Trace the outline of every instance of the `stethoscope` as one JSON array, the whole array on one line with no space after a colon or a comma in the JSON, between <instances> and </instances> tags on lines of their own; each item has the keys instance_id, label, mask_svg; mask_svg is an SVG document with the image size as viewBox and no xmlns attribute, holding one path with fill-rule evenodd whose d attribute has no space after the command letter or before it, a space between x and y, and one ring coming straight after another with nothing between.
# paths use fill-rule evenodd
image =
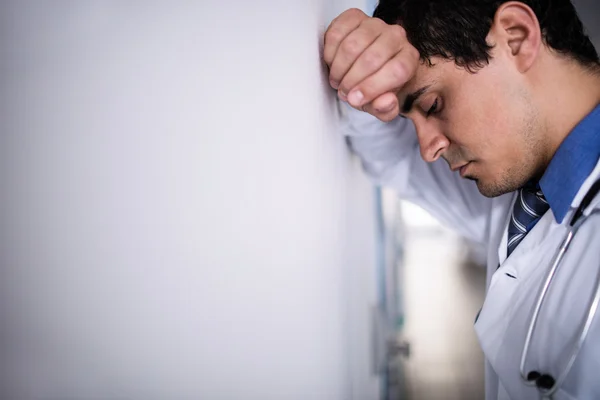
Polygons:
<instances>
[{"instance_id":1,"label":"stethoscope","mask_svg":"<svg viewBox=\"0 0 600 400\"><path fill-rule=\"evenodd\" d=\"M565 368L560 375L556 378L549 374L536 371L525 372L525 366L533 335L538 321L539 313L552 283L554 277L572 241L582 224L592 215L600 213L600 209L595 209L587 215L583 214L600 189L600 180L597 180L592 186L573 215L569 223L567 233L560 246L552 258L551 267L540 289L529 325L520 361L520 375L527 385L536 386L542 398L551 398L559 389L568 375L589 332L590 327L597 312L600 301L600 273L597 277L595 293L588 306L587 316L580 328L579 336L571 352Z\"/></svg>"}]
</instances>

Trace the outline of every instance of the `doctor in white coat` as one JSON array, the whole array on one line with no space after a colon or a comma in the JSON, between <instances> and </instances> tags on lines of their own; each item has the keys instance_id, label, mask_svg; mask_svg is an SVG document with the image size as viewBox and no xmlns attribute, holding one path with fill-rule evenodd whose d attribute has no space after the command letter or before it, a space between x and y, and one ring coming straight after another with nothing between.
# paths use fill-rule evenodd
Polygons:
<instances>
[{"instance_id":1,"label":"doctor in white coat","mask_svg":"<svg viewBox=\"0 0 600 400\"><path fill-rule=\"evenodd\" d=\"M333 21L325 35L324 58L330 69L330 82L346 105L345 131L355 152L362 158L366 171L379 183L394 188L401 197L417 203L468 238L487 245L487 296L474 326L486 357L486 399L600 399L600 317L593 314L600 267L600 196L595 196L600 178L600 66L596 51L586 35L570 1L432 0L382 0L372 19L358 10L348 10ZM553 262L579 207L584 213L576 225L580 227L549 281Z\"/></svg>"}]
</instances>

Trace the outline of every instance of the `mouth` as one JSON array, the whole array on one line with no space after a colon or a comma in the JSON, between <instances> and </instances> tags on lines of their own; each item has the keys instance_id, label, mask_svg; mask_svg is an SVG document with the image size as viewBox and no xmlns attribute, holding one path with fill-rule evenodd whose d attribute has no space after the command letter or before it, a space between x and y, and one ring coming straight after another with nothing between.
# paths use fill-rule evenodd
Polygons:
<instances>
[{"instance_id":1,"label":"mouth","mask_svg":"<svg viewBox=\"0 0 600 400\"><path fill-rule=\"evenodd\" d=\"M464 164L460 164L453 166L451 166L451 170L454 171L459 171L460 175L460 176L464 178L467 172L467 170L471 162L468 162Z\"/></svg>"}]
</instances>

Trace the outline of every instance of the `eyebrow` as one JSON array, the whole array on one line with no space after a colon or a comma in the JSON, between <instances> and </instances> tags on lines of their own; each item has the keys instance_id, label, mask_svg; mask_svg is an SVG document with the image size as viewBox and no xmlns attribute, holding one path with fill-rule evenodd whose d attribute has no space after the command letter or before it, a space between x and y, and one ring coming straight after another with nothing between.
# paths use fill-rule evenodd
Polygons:
<instances>
[{"instance_id":1,"label":"eyebrow","mask_svg":"<svg viewBox=\"0 0 600 400\"><path fill-rule=\"evenodd\" d=\"M402 107L402 113L408 113L412 109L414 102L430 88L430 85L423 87L412 93L407 96Z\"/></svg>"}]
</instances>

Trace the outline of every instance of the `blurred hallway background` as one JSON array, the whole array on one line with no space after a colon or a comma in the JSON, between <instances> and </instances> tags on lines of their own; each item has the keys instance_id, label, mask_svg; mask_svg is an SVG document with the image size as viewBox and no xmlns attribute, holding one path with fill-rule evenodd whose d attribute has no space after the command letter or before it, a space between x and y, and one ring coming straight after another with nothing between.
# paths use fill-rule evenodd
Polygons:
<instances>
[{"instance_id":1,"label":"blurred hallway background","mask_svg":"<svg viewBox=\"0 0 600 400\"><path fill-rule=\"evenodd\" d=\"M402 336L410 342L411 356L404 362L405 386L405 398L412 400L475 400L484 398L484 359L473 326L474 319L483 302L485 291L485 268L479 264L477 248L468 246L459 236L442 226L424 211L408 203L402 203L402 213L405 223L404 295L405 303L405 324Z\"/></svg>"}]
</instances>

